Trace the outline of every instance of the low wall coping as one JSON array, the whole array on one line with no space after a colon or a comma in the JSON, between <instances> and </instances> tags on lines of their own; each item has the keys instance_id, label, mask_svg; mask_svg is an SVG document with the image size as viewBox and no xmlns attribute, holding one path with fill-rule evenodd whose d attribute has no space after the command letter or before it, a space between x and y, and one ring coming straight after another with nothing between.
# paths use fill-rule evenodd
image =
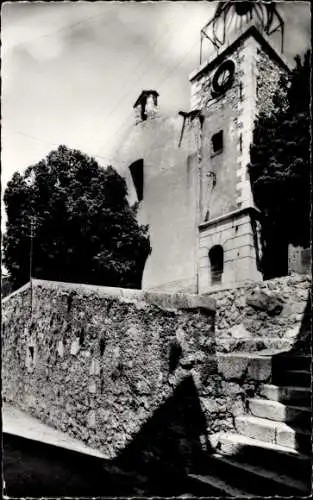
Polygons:
<instances>
[{"instance_id":1,"label":"low wall coping","mask_svg":"<svg viewBox=\"0 0 313 500\"><path fill-rule=\"evenodd\" d=\"M185 310L201 310L204 312L212 314L216 309L216 299L201 295L181 293L150 292L142 290L119 288L76 283L71 283L33 279L32 284L35 292L40 287L47 289L54 290L75 291L87 295L95 294L104 297L115 298L123 302L128 302L135 303L142 302L156 306L166 311Z\"/></svg>"},{"instance_id":2,"label":"low wall coping","mask_svg":"<svg viewBox=\"0 0 313 500\"><path fill-rule=\"evenodd\" d=\"M18 289L14 291L8 295L6 297L2 298L2 304L4 304L9 301L8 300L22 292L27 290L31 286L31 282L28 282Z\"/></svg>"}]
</instances>

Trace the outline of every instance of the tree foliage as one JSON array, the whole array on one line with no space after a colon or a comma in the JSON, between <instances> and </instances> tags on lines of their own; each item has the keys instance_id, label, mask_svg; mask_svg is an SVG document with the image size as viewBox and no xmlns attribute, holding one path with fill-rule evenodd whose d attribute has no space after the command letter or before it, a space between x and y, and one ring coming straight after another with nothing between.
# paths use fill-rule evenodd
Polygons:
<instances>
[{"instance_id":1,"label":"tree foliage","mask_svg":"<svg viewBox=\"0 0 313 500\"><path fill-rule=\"evenodd\" d=\"M282 79L280 90L275 97L276 111L267 115L263 113L258 117L255 126L253 143L251 147L251 162L249 166L249 170L255 202L262 212L263 268L265 279L284 273L286 264L282 252L286 252L288 244L308 246L310 241L310 108L310 52L307 52L302 62L299 56L295 58L296 66L292 72L288 82Z\"/></svg>"},{"instance_id":2,"label":"tree foliage","mask_svg":"<svg viewBox=\"0 0 313 500\"><path fill-rule=\"evenodd\" d=\"M28 281L30 269L30 236L33 231L32 268L32 276L37 278L73 282L79 282L103 285L140 288L143 269L147 257L151 250L146 226L139 226L136 219L136 208L128 206L126 182L112 167L101 168L95 160L77 150L73 150L61 145L57 150L50 152L46 158L35 165L27 168L24 174L15 173L8 184L4 194L7 216L7 230L4 236L4 263L10 274L16 287Z\"/></svg>"}]
</instances>

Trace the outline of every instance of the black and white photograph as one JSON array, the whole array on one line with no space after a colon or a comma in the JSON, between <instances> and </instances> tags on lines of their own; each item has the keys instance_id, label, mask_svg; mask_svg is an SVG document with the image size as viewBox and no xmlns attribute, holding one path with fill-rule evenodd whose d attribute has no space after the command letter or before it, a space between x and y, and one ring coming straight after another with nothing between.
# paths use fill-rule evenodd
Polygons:
<instances>
[{"instance_id":1,"label":"black and white photograph","mask_svg":"<svg viewBox=\"0 0 313 500\"><path fill-rule=\"evenodd\" d=\"M1 4L1 329L2 493L5 498L200 498L307 497L312 495L312 266L311 87L312 83L311 4L305 1L96 0L92 1L8 1Z\"/></svg>"}]
</instances>

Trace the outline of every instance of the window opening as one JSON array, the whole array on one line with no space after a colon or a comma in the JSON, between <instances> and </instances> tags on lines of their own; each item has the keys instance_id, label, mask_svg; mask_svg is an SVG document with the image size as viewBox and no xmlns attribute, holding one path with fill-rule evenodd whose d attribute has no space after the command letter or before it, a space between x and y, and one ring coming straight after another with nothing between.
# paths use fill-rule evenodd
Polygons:
<instances>
[{"instance_id":1,"label":"window opening","mask_svg":"<svg viewBox=\"0 0 313 500\"><path fill-rule=\"evenodd\" d=\"M209 252L209 256L211 271L211 282L212 286L214 284L221 283L224 265L224 252L222 246L218 245L217 245L213 247L212 247Z\"/></svg>"},{"instance_id":2,"label":"window opening","mask_svg":"<svg viewBox=\"0 0 313 500\"><path fill-rule=\"evenodd\" d=\"M212 148L214 154L223 150L223 131L221 130L212 136Z\"/></svg>"},{"instance_id":3,"label":"window opening","mask_svg":"<svg viewBox=\"0 0 313 500\"><path fill-rule=\"evenodd\" d=\"M137 196L139 202L143 200L143 190L144 174L143 170L144 164L143 159L140 159L133 163L129 167L133 182L136 190Z\"/></svg>"},{"instance_id":4,"label":"window opening","mask_svg":"<svg viewBox=\"0 0 313 500\"><path fill-rule=\"evenodd\" d=\"M106 344L105 340L102 336L99 341L100 356L102 356L104 352L105 348L105 344Z\"/></svg>"}]
</instances>

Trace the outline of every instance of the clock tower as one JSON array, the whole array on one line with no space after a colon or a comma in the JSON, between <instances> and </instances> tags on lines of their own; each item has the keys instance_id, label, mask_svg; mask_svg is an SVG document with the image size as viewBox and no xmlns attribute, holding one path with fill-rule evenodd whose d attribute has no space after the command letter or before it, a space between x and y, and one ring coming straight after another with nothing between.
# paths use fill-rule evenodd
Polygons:
<instances>
[{"instance_id":1,"label":"clock tower","mask_svg":"<svg viewBox=\"0 0 313 500\"><path fill-rule=\"evenodd\" d=\"M202 116L201 138L198 157L200 178L198 212L198 292L202 293L216 287L228 287L242 282L262 280L260 234L261 215L254 203L248 169L255 120L260 112L271 112L274 106L273 96L280 88L280 77L290 71L282 53L284 29L283 22L273 2L268 3L254 2L220 2L212 19L201 31L201 42L200 67L190 75L191 89L191 109L200 111ZM278 38L280 42L279 49L274 48ZM211 51L206 53L206 43Z\"/></svg>"}]
</instances>

